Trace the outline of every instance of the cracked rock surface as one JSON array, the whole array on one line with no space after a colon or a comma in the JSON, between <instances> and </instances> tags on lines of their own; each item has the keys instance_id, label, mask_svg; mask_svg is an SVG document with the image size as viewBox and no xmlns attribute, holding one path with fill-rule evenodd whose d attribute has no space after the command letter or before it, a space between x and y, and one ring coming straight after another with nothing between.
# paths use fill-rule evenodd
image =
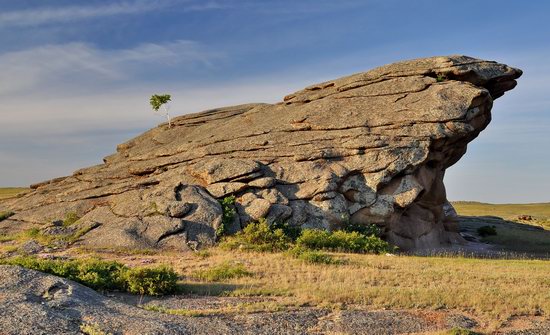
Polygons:
<instances>
[{"instance_id":1,"label":"cracked rock surface","mask_svg":"<svg viewBox=\"0 0 550 335\"><path fill-rule=\"evenodd\" d=\"M430 248L463 241L453 220L445 218L444 207L447 201L443 181L445 170L459 160L466 151L467 145L490 123L492 102L514 86L522 71L502 64L463 56L450 56L419 59L386 65L366 72L314 85L286 96L283 102L275 104L250 104L221 108L174 118L172 129L164 124L118 146L116 153L104 159L104 164L78 170L71 176L59 178L32 186L35 191L0 204L0 208L17 213L0 224L0 233L20 227L46 227L70 212L77 213L80 218L75 227L89 230L75 243L91 248L115 247L132 248L195 248L213 241L223 213L218 200L230 195L235 195L238 217L229 229L234 232L252 221L265 217L269 222L284 221L296 226L334 230L350 223L380 225L383 229L385 238L404 250Z\"/></svg>"}]
</instances>

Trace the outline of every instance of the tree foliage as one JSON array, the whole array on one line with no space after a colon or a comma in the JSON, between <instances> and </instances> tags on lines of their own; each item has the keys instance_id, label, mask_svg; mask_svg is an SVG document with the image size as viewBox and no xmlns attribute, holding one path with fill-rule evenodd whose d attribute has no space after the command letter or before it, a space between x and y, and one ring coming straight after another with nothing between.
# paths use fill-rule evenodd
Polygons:
<instances>
[{"instance_id":1,"label":"tree foliage","mask_svg":"<svg viewBox=\"0 0 550 335\"><path fill-rule=\"evenodd\" d=\"M158 111L161 106L171 101L171 95L169 94L159 95L155 94L151 96L150 101L151 106L154 111Z\"/></svg>"}]
</instances>

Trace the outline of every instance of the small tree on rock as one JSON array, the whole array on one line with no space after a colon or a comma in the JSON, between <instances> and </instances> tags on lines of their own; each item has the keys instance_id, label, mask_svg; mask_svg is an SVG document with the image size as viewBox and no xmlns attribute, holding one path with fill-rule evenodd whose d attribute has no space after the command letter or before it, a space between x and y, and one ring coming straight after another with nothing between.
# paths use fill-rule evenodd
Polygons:
<instances>
[{"instance_id":1,"label":"small tree on rock","mask_svg":"<svg viewBox=\"0 0 550 335\"><path fill-rule=\"evenodd\" d=\"M170 128L171 126L171 119L169 113L169 108L168 104L171 100L171 95L167 94L161 95L153 94L150 99L150 103L155 114L157 114L164 115L167 119L169 126ZM159 112L159 109L162 107L163 112Z\"/></svg>"}]
</instances>

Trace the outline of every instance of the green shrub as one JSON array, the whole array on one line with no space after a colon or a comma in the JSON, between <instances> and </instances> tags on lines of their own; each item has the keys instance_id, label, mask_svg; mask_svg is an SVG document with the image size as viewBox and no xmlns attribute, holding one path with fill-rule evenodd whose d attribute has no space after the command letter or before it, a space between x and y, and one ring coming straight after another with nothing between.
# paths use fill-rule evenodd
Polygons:
<instances>
[{"instance_id":1,"label":"green shrub","mask_svg":"<svg viewBox=\"0 0 550 335\"><path fill-rule=\"evenodd\" d=\"M2 211L4 212L0 212L0 222L7 219L13 215L15 214L12 212L6 211L8 212Z\"/></svg>"},{"instance_id":2,"label":"green shrub","mask_svg":"<svg viewBox=\"0 0 550 335\"><path fill-rule=\"evenodd\" d=\"M264 218L255 223L250 223L241 231L234 235L225 239L220 246L226 249L236 249L258 251L262 252L271 251L269 252L287 250L291 242L290 238L285 235L284 231L280 228L274 229L268 225Z\"/></svg>"},{"instance_id":3,"label":"green shrub","mask_svg":"<svg viewBox=\"0 0 550 335\"><path fill-rule=\"evenodd\" d=\"M192 276L197 279L205 281L218 281L230 279L243 277L252 275L253 274L245 269L244 264L236 263L225 262L221 264L210 268L209 269L196 271Z\"/></svg>"},{"instance_id":4,"label":"green shrub","mask_svg":"<svg viewBox=\"0 0 550 335\"><path fill-rule=\"evenodd\" d=\"M94 259L84 260L72 261L77 270L77 275L76 280L92 288L100 290L119 289L123 289L124 281L121 275L128 269L123 265L114 261L106 261Z\"/></svg>"},{"instance_id":5,"label":"green shrub","mask_svg":"<svg viewBox=\"0 0 550 335\"><path fill-rule=\"evenodd\" d=\"M286 236L292 241L296 241L299 236L300 236L302 231L301 227L297 226L291 225L285 222L275 222L270 226L272 230L279 229L281 229Z\"/></svg>"},{"instance_id":6,"label":"green shrub","mask_svg":"<svg viewBox=\"0 0 550 335\"><path fill-rule=\"evenodd\" d=\"M172 269L164 266L153 268L135 268L127 269L123 274L126 290L131 293L145 295L143 294L152 295L163 295L171 293L175 291L177 286L177 274Z\"/></svg>"},{"instance_id":7,"label":"green shrub","mask_svg":"<svg viewBox=\"0 0 550 335\"><path fill-rule=\"evenodd\" d=\"M118 290L123 289L123 282L121 279L121 272L126 268L122 264L111 261L104 261L92 259L86 260L73 260L69 261L63 260L57 260L41 259L33 257L18 257L2 261L3 264L18 265L27 268L55 275L76 281L94 289L103 290Z\"/></svg>"},{"instance_id":8,"label":"green shrub","mask_svg":"<svg viewBox=\"0 0 550 335\"><path fill-rule=\"evenodd\" d=\"M126 291L132 293L159 295L170 293L175 290L177 278L176 273L171 269L166 267L150 268L129 268L122 264L114 261L106 261L97 259L77 260L56 260L42 259L30 257L18 257L0 260L0 264L16 265L66 278L80 283L94 289L107 291L111 290Z\"/></svg>"},{"instance_id":9,"label":"green shrub","mask_svg":"<svg viewBox=\"0 0 550 335\"><path fill-rule=\"evenodd\" d=\"M380 237L382 230L377 225L373 224L366 224L368 225L360 224L359 224L350 223L346 224L343 230L349 232L356 232L366 236L375 236Z\"/></svg>"},{"instance_id":10,"label":"green shrub","mask_svg":"<svg viewBox=\"0 0 550 335\"><path fill-rule=\"evenodd\" d=\"M314 250L323 249L347 252L364 253L379 253L394 252L395 248L381 239L375 236L366 236L356 232L349 232L338 230L339 231L330 232L323 230L307 229L302 231L301 236L297 239L296 244L301 247Z\"/></svg>"},{"instance_id":11,"label":"green shrub","mask_svg":"<svg viewBox=\"0 0 550 335\"><path fill-rule=\"evenodd\" d=\"M220 205L222 206L222 211L223 213L222 218L222 222L216 230L216 235L219 237L223 236L227 234L227 227L233 223L236 213L234 205L236 200L234 196L227 196L220 201Z\"/></svg>"},{"instance_id":12,"label":"green shrub","mask_svg":"<svg viewBox=\"0 0 550 335\"><path fill-rule=\"evenodd\" d=\"M63 221L63 226L69 226L77 222L80 218L75 212L67 212Z\"/></svg>"},{"instance_id":13,"label":"green shrub","mask_svg":"<svg viewBox=\"0 0 550 335\"><path fill-rule=\"evenodd\" d=\"M288 254L292 257L303 261L310 264L325 264L329 265L334 264L342 264L343 262L334 258L334 257L321 251L305 249L306 248L296 246L288 251Z\"/></svg>"},{"instance_id":14,"label":"green shrub","mask_svg":"<svg viewBox=\"0 0 550 335\"><path fill-rule=\"evenodd\" d=\"M486 225L481 227L480 226L477 230L477 233L482 237L497 235L496 227L494 226L490 226Z\"/></svg>"},{"instance_id":15,"label":"green shrub","mask_svg":"<svg viewBox=\"0 0 550 335\"><path fill-rule=\"evenodd\" d=\"M439 82L443 82L447 80L448 79L446 75L441 73L439 73L438 75L437 73L436 81Z\"/></svg>"}]
</instances>

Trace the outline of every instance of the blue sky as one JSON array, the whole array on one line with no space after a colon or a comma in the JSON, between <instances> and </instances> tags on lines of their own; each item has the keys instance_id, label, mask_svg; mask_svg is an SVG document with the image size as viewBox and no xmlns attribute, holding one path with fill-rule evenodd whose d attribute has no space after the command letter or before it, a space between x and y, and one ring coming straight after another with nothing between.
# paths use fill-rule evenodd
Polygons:
<instances>
[{"instance_id":1,"label":"blue sky","mask_svg":"<svg viewBox=\"0 0 550 335\"><path fill-rule=\"evenodd\" d=\"M155 92L170 92L173 96L172 113L181 114L237 103L280 101L284 95L316 82L332 79L403 59L450 54L463 54L502 62L525 70L517 88L495 102L492 123L469 147L468 152L445 176L450 200L477 200L491 202L550 202L550 154L550 100L548 80L550 76L550 1L447 0L251 1L138 0L114 1L38 0L0 0L0 186L24 185L70 173L81 167L100 163L102 157L113 152L116 145L163 121L148 108L148 97Z\"/></svg>"}]
</instances>

